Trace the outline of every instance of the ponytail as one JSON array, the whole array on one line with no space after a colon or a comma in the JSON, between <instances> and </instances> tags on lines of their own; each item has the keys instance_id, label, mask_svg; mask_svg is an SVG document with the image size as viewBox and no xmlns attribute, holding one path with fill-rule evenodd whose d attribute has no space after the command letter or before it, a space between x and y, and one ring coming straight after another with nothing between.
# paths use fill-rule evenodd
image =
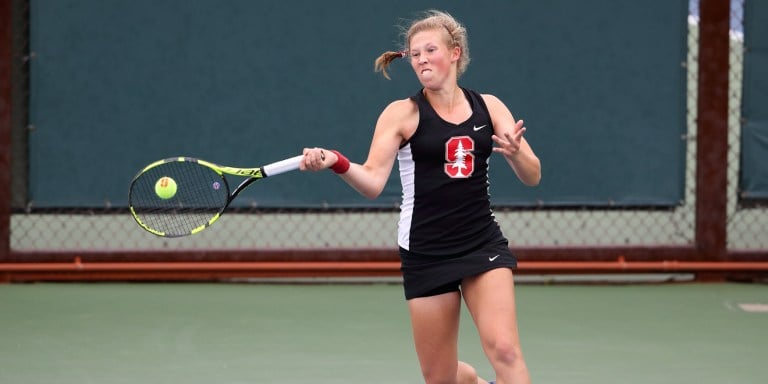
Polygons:
<instances>
[{"instance_id":1,"label":"ponytail","mask_svg":"<svg viewBox=\"0 0 768 384\"><path fill-rule=\"evenodd\" d=\"M392 51L388 51L380 55L375 61L375 72L381 72L386 79L391 80L391 79L387 72L387 69L392 62L393 61L398 58L402 58L408 55L404 51L400 51L396 52Z\"/></svg>"}]
</instances>

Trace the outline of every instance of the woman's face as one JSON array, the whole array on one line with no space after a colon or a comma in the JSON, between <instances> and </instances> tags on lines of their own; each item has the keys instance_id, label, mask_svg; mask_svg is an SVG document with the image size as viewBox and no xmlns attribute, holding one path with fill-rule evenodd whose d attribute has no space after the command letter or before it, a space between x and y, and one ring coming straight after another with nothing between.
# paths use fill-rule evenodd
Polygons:
<instances>
[{"instance_id":1,"label":"woman's face","mask_svg":"<svg viewBox=\"0 0 768 384\"><path fill-rule=\"evenodd\" d=\"M460 56L460 47L450 48L446 45L447 31L440 29L432 29L415 33L410 40L410 49L409 53L411 65L419 80L425 88L437 88L444 84L447 79L452 79L456 82L456 64Z\"/></svg>"}]
</instances>

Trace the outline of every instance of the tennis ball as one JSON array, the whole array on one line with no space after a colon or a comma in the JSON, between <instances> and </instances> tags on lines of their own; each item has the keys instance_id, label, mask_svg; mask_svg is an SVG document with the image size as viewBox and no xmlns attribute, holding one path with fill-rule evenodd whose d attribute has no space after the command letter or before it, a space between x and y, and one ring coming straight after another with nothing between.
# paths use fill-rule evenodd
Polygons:
<instances>
[{"instance_id":1,"label":"tennis ball","mask_svg":"<svg viewBox=\"0 0 768 384\"><path fill-rule=\"evenodd\" d=\"M166 176L159 178L155 185L155 191L158 197L165 199L170 199L176 194L177 190L177 185L175 181L169 177Z\"/></svg>"}]
</instances>

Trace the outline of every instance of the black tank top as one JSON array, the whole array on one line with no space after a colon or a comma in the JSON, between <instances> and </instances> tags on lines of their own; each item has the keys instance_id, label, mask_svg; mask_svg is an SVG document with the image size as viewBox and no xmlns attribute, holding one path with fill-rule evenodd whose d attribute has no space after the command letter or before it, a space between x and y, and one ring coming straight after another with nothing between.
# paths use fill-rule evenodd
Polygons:
<instances>
[{"instance_id":1,"label":"black tank top","mask_svg":"<svg viewBox=\"0 0 768 384\"><path fill-rule=\"evenodd\" d=\"M459 255L463 252L473 249L492 238L501 234L490 207L488 171L488 162L493 146L492 138L493 128L487 107L481 95L471 90L462 89L472 109L472 114L467 120L457 125L446 121L439 117L427 100L422 91L411 98L419 107L419 123L414 135L399 149L398 158L403 194L398 231L398 245L406 250L427 255Z\"/></svg>"}]
</instances>

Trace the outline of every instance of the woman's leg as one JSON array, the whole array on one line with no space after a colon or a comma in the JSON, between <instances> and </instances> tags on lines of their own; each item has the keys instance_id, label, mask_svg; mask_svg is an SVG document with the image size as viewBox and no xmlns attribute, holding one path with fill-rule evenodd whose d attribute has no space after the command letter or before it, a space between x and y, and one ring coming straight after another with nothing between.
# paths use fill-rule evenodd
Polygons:
<instances>
[{"instance_id":1,"label":"woman's leg","mask_svg":"<svg viewBox=\"0 0 768 384\"><path fill-rule=\"evenodd\" d=\"M521 349L516 315L513 274L511 269L505 268L498 268L464 280L462 284L462 289L465 301L477 327L483 348L497 375L496 379L498 384L530 384L529 373Z\"/></svg>"},{"instance_id":2,"label":"woman's leg","mask_svg":"<svg viewBox=\"0 0 768 384\"><path fill-rule=\"evenodd\" d=\"M458 361L458 353L457 349L461 299L460 292L450 292L434 296L412 299L408 301L415 346L425 383L430 384L467 384L486 383L478 380L476 372L470 365Z\"/></svg>"}]
</instances>

